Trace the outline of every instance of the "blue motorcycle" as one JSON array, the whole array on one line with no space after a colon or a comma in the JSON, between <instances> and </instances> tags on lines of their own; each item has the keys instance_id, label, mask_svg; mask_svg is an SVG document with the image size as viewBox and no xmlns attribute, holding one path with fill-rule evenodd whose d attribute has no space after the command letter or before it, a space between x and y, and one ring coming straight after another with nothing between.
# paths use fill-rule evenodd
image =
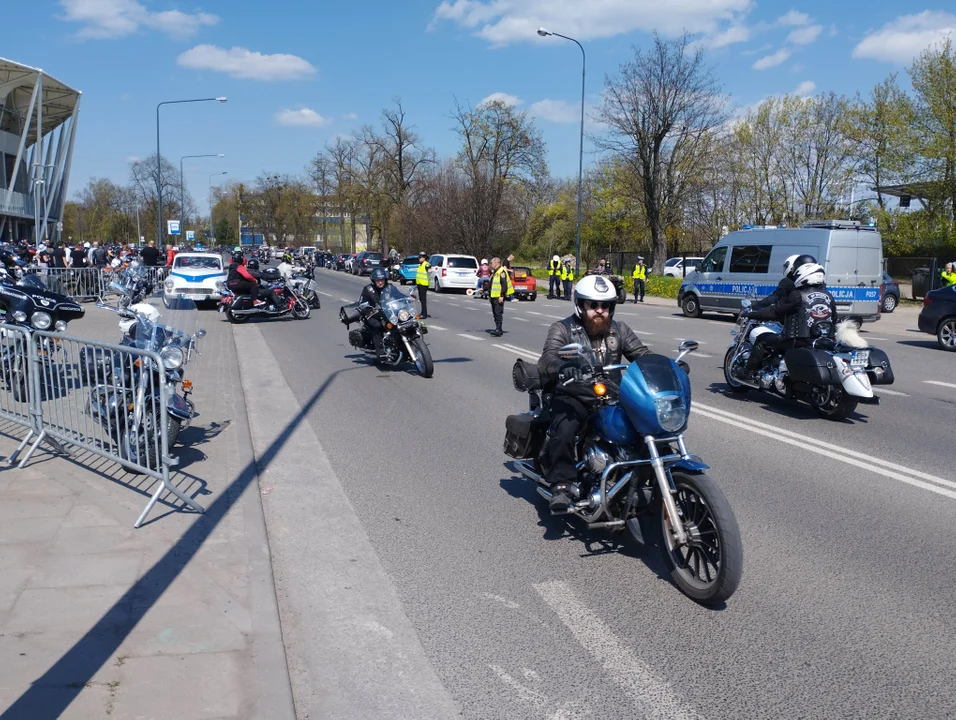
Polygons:
<instances>
[{"instance_id":1,"label":"blue motorcycle","mask_svg":"<svg viewBox=\"0 0 956 720\"><path fill-rule=\"evenodd\" d=\"M559 356L582 367L581 383L589 385L597 406L577 441L578 479L583 492L567 512L583 519L589 529L627 530L642 548L648 535L656 530L673 581L684 594L702 604L718 604L728 599L737 588L742 575L743 553L739 529L730 504L716 483L703 472L709 467L688 451L683 437L691 408L691 388L688 376L678 363L699 344L687 339L681 343L676 361L657 354L645 355L628 364L602 366L593 350L576 343L562 347ZM535 366L519 360L513 373L515 389L530 394L530 411L507 417L504 452L516 460L517 471L537 484L538 494L550 500L546 466L550 403L555 388L544 386Z\"/></svg>"}]
</instances>

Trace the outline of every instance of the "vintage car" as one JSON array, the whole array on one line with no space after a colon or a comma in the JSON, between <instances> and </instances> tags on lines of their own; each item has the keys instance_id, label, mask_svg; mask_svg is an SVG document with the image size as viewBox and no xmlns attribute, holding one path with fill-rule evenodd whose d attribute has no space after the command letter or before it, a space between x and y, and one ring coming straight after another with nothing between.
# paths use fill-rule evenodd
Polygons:
<instances>
[{"instance_id":1,"label":"vintage car","mask_svg":"<svg viewBox=\"0 0 956 720\"><path fill-rule=\"evenodd\" d=\"M163 294L164 305L168 308L174 299L185 299L201 302L207 301L214 302L219 300L221 295L217 283L225 281L227 277L220 254L190 252L176 254L171 268L164 283Z\"/></svg>"},{"instance_id":2,"label":"vintage car","mask_svg":"<svg viewBox=\"0 0 956 720\"><path fill-rule=\"evenodd\" d=\"M511 273L516 299L534 301L537 295L536 280L530 267L516 266L510 271Z\"/></svg>"}]
</instances>

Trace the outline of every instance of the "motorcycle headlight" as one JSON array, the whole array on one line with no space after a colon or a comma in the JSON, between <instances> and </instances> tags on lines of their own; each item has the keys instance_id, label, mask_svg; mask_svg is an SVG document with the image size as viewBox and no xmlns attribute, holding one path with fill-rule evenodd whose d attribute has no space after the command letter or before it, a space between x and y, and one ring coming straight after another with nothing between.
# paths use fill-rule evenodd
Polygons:
<instances>
[{"instance_id":1,"label":"motorcycle headlight","mask_svg":"<svg viewBox=\"0 0 956 720\"><path fill-rule=\"evenodd\" d=\"M22 311L16 311L13 315L14 321L22 323L27 321L27 315Z\"/></svg>"},{"instance_id":2,"label":"motorcycle headlight","mask_svg":"<svg viewBox=\"0 0 956 720\"><path fill-rule=\"evenodd\" d=\"M675 432L685 425L687 417L687 410L685 406L683 398L679 396L669 396L655 399L656 410L658 421L663 430L670 432Z\"/></svg>"},{"instance_id":3,"label":"motorcycle headlight","mask_svg":"<svg viewBox=\"0 0 956 720\"><path fill-rule=\"evenodd\" d=\"M64 320L60 320L55 323L55 330L58 332L65 332L67 328L67 324Z\"/></svg>"},{"instance_id":4,"label":"motorcycle headlight","mask_svg":"<svg viewBox=\"0 0 956 720\"><path fill-rule=\"evenodd\" d=\"M33 326L40 331L49 329L52 323L52 318L48 313L40 311L34 313L31 318Z\"/></svg>"},{"instance_id":5,"label":"motorcycle headlight","mask_svg":"<svg viewBox=\"0 0 956 720\"><path fill-rule=\"evenodd\" d=\"M399 312L398 317L399 321L404 323L410 319L410 315L408 311L403 310Z\"/></svg>"},{"instance_id":6,"label":"motorcycle headlight","mask_svg":"<svg viewBox=\"0 0 956 720\"><path fill-rule=\"evenodd\" d=\"M178 347L167 347L162 350L160 354L163 361L164 368L168 370L174 370L182 366L185 359L185 355L182 349Z\"/></svg>"}]
</instances>

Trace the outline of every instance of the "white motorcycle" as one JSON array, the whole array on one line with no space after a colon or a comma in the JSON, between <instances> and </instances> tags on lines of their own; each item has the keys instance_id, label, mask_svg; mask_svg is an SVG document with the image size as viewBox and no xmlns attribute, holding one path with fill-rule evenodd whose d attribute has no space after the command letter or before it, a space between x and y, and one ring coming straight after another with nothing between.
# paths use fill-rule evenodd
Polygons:
<instances>
[{"instance_id":1,"label":"white motorcycle","mask_svg":"<svg viewBox=\"0 0 956 720\"><path fill-rule=\"evenodd\" d=\"M724 357L723 371L726 383L733 392L742 393L752 389L774 395L808 402L822 418L842 420L854 412L859 403L879 405L879 397L874 394L873 386L893 384L894 378L890 362L884 352L869 345L858 333L858 324L852 320L844 320L837 325L834 337L823 337L812 340L807 347L790 348L767 356L752 377L747 373L745 367L758 337L765 333L782 333L783 325L775 322L762 322L741 315L731 333L733 339ZM745 298L741 303L744 310L750 309L751 301Z\"/></svg>"}]
</instances>

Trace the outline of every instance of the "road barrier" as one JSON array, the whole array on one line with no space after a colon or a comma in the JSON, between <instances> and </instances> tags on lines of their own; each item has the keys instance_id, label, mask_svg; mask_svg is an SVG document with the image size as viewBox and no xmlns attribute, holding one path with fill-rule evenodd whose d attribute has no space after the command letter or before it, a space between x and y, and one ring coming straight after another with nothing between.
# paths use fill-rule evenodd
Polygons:
<instances>
[{"instance_id":1,"label":"road barrier","mask_svg":"<svg viewBox=\"0 0 956 720\"><path fill-rule=\"evenodd\" d=\"M69 454L65 446L70 446L121 465L127 472L149 476L158 481L157 486L133 526L139 527L165 491L170 492L195 511L204 513L204 508L170 481L170 471L179 461L171 455L172 446L179 434L180 422L170 415L163 362L157 353L131 347L99 342L52 332L35 331L15 326L0 324L4 387L0 394L0 417L28 429L28 433L10 459L12 464L32 439L32 443L18 466L23 468L43 441L59 452Z\"/></svg>"},{"instance_id":2,"label":"road barrier","mask_svg":"<svg viewBox=\"0 0 956 720\"><path fill-rule=\"evenodd\" d=\"M90 268L47 268L32 266L25 269L26 273L37 275L51 291L83 301L103 300L116 292L110 286L113 282L121 279L125 268L96 267ZM168 271L167 267L146 267L149 277L156 291L160 290Z\"/></svg>"}]
</instances>

